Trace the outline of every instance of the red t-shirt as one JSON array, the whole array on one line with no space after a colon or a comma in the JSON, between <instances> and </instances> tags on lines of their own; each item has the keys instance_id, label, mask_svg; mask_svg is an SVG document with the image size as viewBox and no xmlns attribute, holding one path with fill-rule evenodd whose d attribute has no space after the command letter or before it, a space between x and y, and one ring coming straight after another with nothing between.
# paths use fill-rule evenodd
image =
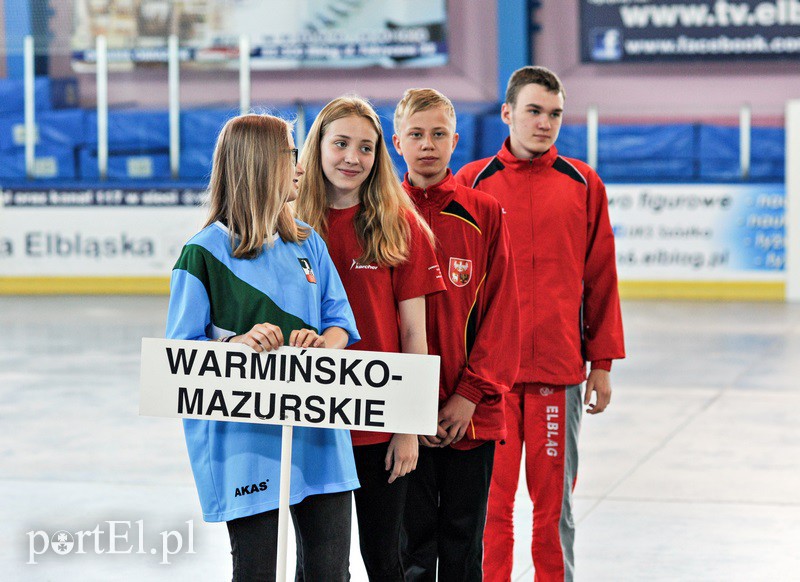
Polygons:
<instances>
[{"instance_id":1,"label":"red t-shirt","mask_svg":"<svg viewBox=\"0 0 800 582\"><path fill-rule=\"evenodd\" d=\"M357 205L347 209L328 209L328 249L346 290L361 338L352 348L358 350L392 352L401 352L398 306L398 302L445 290L445 286L433 247L420 229L414 216L409 214L410 232L410 252L408 261L394 268L380 267L376 264L362 265L358 260L363 252L356 235L354 219L361 206ZM387 433L353 430L351 434L354 445L364 445L388 442L393 434Z\"/></svg>"}]
</instances>

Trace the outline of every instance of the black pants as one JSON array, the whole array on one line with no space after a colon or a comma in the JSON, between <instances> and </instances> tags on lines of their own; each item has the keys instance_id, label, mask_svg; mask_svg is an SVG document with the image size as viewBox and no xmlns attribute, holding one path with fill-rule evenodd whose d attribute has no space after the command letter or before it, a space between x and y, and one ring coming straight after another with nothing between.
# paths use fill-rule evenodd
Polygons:
<instances>
[{"instance_id":1,"label":"black pants","mask_svg":"<svg viewBox=\"0 0 800 582\"><path fill-rule=\"evenodd\" d=\"M448 447L441 449L421 446L417 469L409 475L408 493L404 517L403 558L406 581L436 581L438 557L438 582L480 582L482 578L483 532L485 526L487 502L492 470L495 444L488 442L472 450L462 451Z\"/></svg>"},{"instance_id":2,"label":"black pants","mask_svg":"<svg viewBox=\"0 0 800 582\"><path fill-rule=\"evenodd\" d=\"M351 530L351 506L350 491L310 496L290 508L296 534L297 554L296 580L307 582L349 581L349 561ZM278 509L234 520L227 522L233 557L233 582L274 581L276 576L278 521Z\"/></svg>"},{"instance_id":3,"label":"black pants","mask_svg":"<svg viewBox=\"0 0 800 582\"><path fill-rule=\"evenodd\" d=\"M359 540L361 553L369 578L370 582L402 582L404 578L400 557L400 534L409 476L400 477L391 484L387 483L391 472L385 469L385 459L389 443L359 446L353 447L356 466L361 487L353 491L359 530Z\"/></svg>"}]
</instances>

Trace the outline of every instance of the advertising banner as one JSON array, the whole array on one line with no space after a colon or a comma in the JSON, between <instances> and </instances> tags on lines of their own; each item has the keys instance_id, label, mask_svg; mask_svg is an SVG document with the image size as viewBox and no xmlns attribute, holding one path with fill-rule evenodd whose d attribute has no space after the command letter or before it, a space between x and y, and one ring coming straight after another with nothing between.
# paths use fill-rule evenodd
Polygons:
<instances>
[{"instance_id":1,"label":"advertising banner","mask_svg":"<svg viewBox=\"0 0 800 582\"><path fill-rule=\"evenodd\" d=\"M440 356L313 348L305 349L284 346L274 351L258 353L244 344L143 338L141 357L140 411L142 415L328 428L340 428L411 434L437 434Z\"/></svg>"},{"instance_id":2,"label":"advertising banner","mask_svg":"<svg viewBox=\"0 0 800 582\"><path fill-rule=\"evenodd\" d=\"M800 59L800 0L580 0L581 33L581 60L587 63L607 63L687 60Z\"/></svg>"},{"instance_id":3,"label":"advertising banner","mask_svg":"<svg viewBox=\"0 0 800 582\"><path fill-rule=\"evenodd\" d=\"M178 35L181 60L185 65L206 68L238 68L240 35L249 37L251 47L250 60L252 69L339 68L375 66L389 67L412 66L442 66L448 60L446 0L299 0L266 2L262 0L201 0L177 2L158 0L140 0L136 2L120 2L112 0L74 0L72 51L73 68L79 72L92 70L96 61L96 37L104 34L108 42L109 67L128 70L140 64L167 63L167 37Z\"/></svg>"},{"instance_id":4,"label":"advertising banner","mask_svg":"<svg viewBox=\"0 0 800 582\"><path fill-rule=\"evenodd\" d=\"M32 293L45 285L50 292L137 292L146 288L162 294L168 290L168 278L184 244L203 227L207 210L200 205L207 192L198 188L27 188L0 188L0 293ZM607 189L610 215L615 234L619 282L654 282L653 296L658 293L659 282L713 283L722 282L785 282L785 211L786 189L783 184L608 184Z\"/></svg>"},{"instance_id":5,"label":"advertising banner","mask_svg":"<svg viewBox=\"0 0 800 582\"><path fill-rule=\"evenodd\" d=\"M146 276L168 277L184 243L202 227L206 212L200 205L205 196L205 190L197 188L152 189L122 188L3 188L0 193L0 277L107 276L141 277Z\"/></svg>"},{"instance_id":6,"label":"advertising banner","mask_svg":"<svg viewBox=\"0 0 800 582\"><path fill-rule=\"evenodd\" d=\"M672 280L697 281L785 281L785 186L781 184L739 185L608 185L608 194L610 215L615 235L619 280L656 281Z\"/></svg>"}]
</instances>

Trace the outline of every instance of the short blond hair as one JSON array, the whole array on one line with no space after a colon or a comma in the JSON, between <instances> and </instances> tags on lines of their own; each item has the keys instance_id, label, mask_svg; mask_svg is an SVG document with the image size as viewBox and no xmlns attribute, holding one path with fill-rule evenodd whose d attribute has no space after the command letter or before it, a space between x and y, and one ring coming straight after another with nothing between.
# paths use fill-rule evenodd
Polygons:
<instances>
[{"instance_id":1,"label":"short blond hair","mask_svg":"<svg viewBox=\"0 0 800 582\"><path fill-rule=\"evenodd\" d=\"M447 115L452 119L454 132L456 125L456 114L455 109L450 99L435 89L427 88L414 88L407 89L395 109L393 122L394 124L394 132L399 135L399 128L403 120L419 112L439 107L444 108Z\"/></svg>"}]
</instances>

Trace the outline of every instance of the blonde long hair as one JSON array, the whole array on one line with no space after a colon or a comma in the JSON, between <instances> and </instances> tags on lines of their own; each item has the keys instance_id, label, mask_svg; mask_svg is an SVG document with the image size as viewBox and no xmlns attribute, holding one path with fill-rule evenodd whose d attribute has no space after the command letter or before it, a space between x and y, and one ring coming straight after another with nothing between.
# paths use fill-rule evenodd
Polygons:
<instances>
[{"instance_id":1,"label":"blonde long hair","mask_svg":"<svg viewBox=\"0 0 800 582\"><path fill-rule=\"evenodd\" d=\"M277 231L283 241L299 242L308 238L310 230L297 225L287 200L293 184L293 169L291 161L289 135L292 125L284 120L267 114L249 114L232 118L225 124L218 137L214 153L209 190L209 212L205 227L219 220L227 225L231 234L233 257L250 259L258 256L264 244L270 245L273 233Z\"/></svg>"},{"instance_id":2,"label":"blonde long hair","mask_svg":"<svg viewBox=\"0 0 800 582\"><path fill-rule=\"evenodd\" d=\"M355 217L355 231L364 253L358 260L363 264L376 263L381 266L390 267L406 262L410 253L410 231L409 218L415 219L432 244L434 240L432 232L425 222L417 213L412 202L397 179L391 159L387 150L379 117L368 101L356 96L344 96L332 100L320 112L310 129L303 147L301 162L305 170L295 208L300 218L308 223L328 241L327 222L328 203L325 178L321 163L321 148L322 140L330 124L339 119L351 116L357 116L368 120L377 134L374 163L369 175L360 187L359 197L362 207Z\"/></svg>"}]
</instances>

